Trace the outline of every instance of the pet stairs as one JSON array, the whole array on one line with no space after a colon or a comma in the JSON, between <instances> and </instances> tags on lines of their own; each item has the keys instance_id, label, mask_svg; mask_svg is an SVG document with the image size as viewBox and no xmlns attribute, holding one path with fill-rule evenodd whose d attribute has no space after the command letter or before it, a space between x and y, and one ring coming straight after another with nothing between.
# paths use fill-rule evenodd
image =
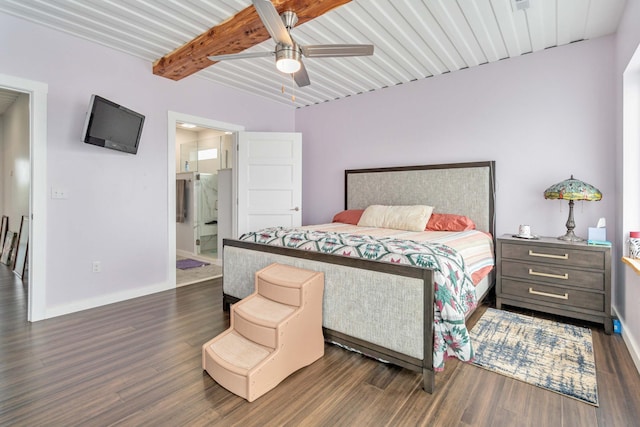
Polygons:
<instances>
[{"instance_id":1,"label":"pet stairs","mask_svg":"<svg viewBox=\"0 0 640 427\"><path fill-rule=\"evenodd\" d=\"M322 332L322 309L324 277L322 273L280 264L273 264L255 273L255 292L232 306L230 316L230 328L203 345L203 368L220 385L251 402L272 389L293 372L316 361L324 355L324 340Z\"/></svg>"}]
</instances>

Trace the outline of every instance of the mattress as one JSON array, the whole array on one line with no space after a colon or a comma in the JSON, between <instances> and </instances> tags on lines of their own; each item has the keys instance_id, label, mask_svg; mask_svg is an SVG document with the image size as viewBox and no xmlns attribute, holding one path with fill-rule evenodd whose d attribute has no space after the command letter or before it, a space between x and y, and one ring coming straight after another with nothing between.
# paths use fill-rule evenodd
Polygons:
<instances>
[{"instance_id":1,"label":"mattress","mask_svg":"<svg viewBox=\"0 0 640 427\"><path fill-rule=\"evenodd\" d=\"M495 264L493 245L493 240L490 234L475 230L470 230L457 232L445 231L423 231L419 232L371 227L364 227L336 222L332 223L299 227L299 229L341 233L365 235L375 237L384 237L421 242L430 242L443 244L450 247L460 253L465 262L465 267L477 288L476 292L478 296L483 296L489 285L484 279L493 268ZM477 287L482 284L481 289Z\"/></svg>"}]
</instances>

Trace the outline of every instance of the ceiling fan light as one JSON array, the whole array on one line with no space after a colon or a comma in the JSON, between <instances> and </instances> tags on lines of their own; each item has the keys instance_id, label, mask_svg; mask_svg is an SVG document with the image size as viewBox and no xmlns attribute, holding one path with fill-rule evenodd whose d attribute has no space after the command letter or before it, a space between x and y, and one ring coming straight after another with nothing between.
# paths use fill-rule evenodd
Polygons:
<instances>
[{"instance_id":1,"label":"ceiling fan light","mask_svg":"<svg viewBox=\"0 0 640 427\"><path fill-rule=\"evenodd\" d=\"M276 51L276 68L280 71L284 73L291 74L297 72L301 68L300 57L300 53L297 46L289 46L278 44Z\"/></svg>"},{"instance_id":2,"label":"ceiling fan light","mask_svg":"<svg viewBox=\"0 0 640 427\"><path fill-rule=\"evenodd\" d=\"M301 67L299 60L288 58L283 58L276 61L276 66L278 70L284 73L291 74L297 72Z\"/></svg>"}]
</instances>

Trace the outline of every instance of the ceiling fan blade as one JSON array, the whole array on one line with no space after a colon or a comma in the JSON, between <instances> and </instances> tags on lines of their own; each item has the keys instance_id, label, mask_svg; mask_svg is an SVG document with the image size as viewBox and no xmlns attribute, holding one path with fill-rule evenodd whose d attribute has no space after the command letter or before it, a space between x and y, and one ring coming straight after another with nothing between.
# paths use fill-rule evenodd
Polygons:
<instances>
[{"instance_id":1,"label":"ceiling fan blade","mask_svg":"<svg viewBox=\"0 0 640 427\"><path fill-rule=\"evenodd\" d=\"M244 59L251 58L266 57L275 55L275 52L271 51L267 51L265 52L251 52L232 54L221 55L209 56L208 59L212 61L217 61L237 59Z\"/></svg>"},{"instance_id":2,"label":"ceiling fan blade","mask_svg":"<svg viewBox=\"0 0 640 427\"><path fill-rule=\"evenodd\" d=\"M283 22L276 9L273 5L270 0L251 0L260 18L270 35L277 43L281 43L289 46L293 46L293 42Z\"/></svg>"},{"instance_id":3,"label":"ceiling fan blade","mask_svg":"<svg viewBox=\"0 0 640 427\"><path fill-rule=\"evenodd\" d=\"M302 87L310 85L310 80L305 66L303 62L301 60L300 62L301 68L295 73L294 74L294 79L297 85L297 86Z\"/></svg>"},{"instance_id":4,"label":"ceiling fan blade","mask_svg":"<svg viewBox=\"0 0 640 427\"><path fill-rule=\"evenodd\" d=\"M302 53L306 57L334 57L357 56L366 56L373 55L374 49L374 45L352 44L331 44L327 45L313 45L301 46Z\"/></svg>"}]
</instances>

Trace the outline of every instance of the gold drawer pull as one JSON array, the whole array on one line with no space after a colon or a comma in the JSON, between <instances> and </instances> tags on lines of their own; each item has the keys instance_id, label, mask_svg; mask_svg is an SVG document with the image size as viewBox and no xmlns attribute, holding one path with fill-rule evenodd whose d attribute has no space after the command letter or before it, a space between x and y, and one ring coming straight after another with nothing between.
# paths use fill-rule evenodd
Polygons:
<instances>
[{"instance_id":1,"label":"gold drawer pull","mask_svg":"<svg viewBox=\"0 0 640 427\"><path fill-rule=\"evenodd\" d=\"M531 294L549 297L566 300L568 300L569 296L567 292L563 295L554 294L550 293L542 292L533 290L533 288L529 288L529 293Z\"/></svg>"},{"instance_id":2,"label":"gold drawer pull","mask_svg":"<svg viewBox=\"0 0 640 427\"><path fill-rule=\"evenodd\" d=\"M565 280L569 280L569 276L567 272L562 275L551 274L547 273L537 272L532 269L529 269L529 275L540 276L544 277L555 278Z\"/></svg>"},{"instance_id":3,"label":"gold drawer pull","mask_svg":"<svg viewBox=\"0 0 640 427\"><path fill-rule=\"evenodd\" d=\"M532 256L543 257L550 258L567 260L569 258L569 254L567 252L563 255L559 255L540 253L534 252L533 250L529 250L529 255Z\"/></svg>"}]
</instances>

